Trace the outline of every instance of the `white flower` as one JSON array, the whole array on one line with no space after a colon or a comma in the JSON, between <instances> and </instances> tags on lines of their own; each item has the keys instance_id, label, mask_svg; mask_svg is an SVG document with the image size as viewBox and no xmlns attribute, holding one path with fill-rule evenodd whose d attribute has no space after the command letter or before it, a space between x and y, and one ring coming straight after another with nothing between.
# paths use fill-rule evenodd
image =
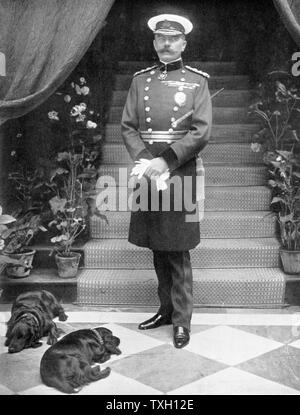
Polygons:
<instances>
[{"instance_id":1,"label":"white flower","mask_svg":"<svg viewBox=\"0 0 300 415\"><path fill-rule=\"evenodd\" d=\"M81 109L79 105L75 105L71 110L70 112L71 116L76 116L81 115Z\"/></svg>"},{"instance_id":2,"label":"white flower","mask_svg":"<svg viewBox=\"0 0 300 415\"><path fill-rule=\"evenodd\" d=\"M5 242L1 237L0 242L0 250L4 250L3 249L5 245Z\"/></svg>"},{"instance_id":3,"label":"white flower","mask_svg":"<svg viewBox=\"0 0 300 415\"><path fill-rule=\"evenodd\" d=\"M94 129L98 126L97 125L96 123L89 120L90 121L87 121L86 127L89 129Z\"/></svg>"},{"instance_id":4,"label":"white flower","mask_svg":"<svg viewBox=\"0 0 300 415\"><path fill-rule=\"evenodd\" d=\"M278 162L282 161L282 157L280 156L279 155L276 159L277 163Z\"/></svg>"},{"instance_id":5,"label":"white flower","mask_svg":"<svg viewBox=\"0 0 300 415\"><path fill-rule=\"evenodd\" d=\"M59 112L53 111L49 112L48 113L48 118L54 120L59 120L58 113Z\"/></svg>"},{"instance_id":6,"label":"white flower","mask_svg":"<svg viewBox=\"0 0 300 415\"><path fill-rule=\"evenodd\" d=\"M262 147L260 143L251 143L251 150L254 152L259 152L261 151L261 147Z\"/></svg>"},{"instance_id":7,"label":"white flower","mask_svg":"<svg viewBox=\"0 0 300 415\"><path fill-rule=\"evenodd\" d=\"M85 95L89 94L89 87L85 86L81 88L81 92L84 96Z\"/></svg>"},{"instance_id":8,"label":"white flower","mask_svg":"<svg viewBox=\"0 0 300 415\"><path fill-rule=\"evenodd\" d=\"M17 138L21 138L22 136L21 132L20 134L19 132L16 136Z\"/></svg>"},{"instance_id":9,"label":"white flower","mask_svg":"<svg viewBox=\"0 0 300 415\"><path fill-rule=\"evenodd\" d=\"M75 85L73 81L71 84L72 89L73 88L74 88Z\"/></svg>"},{"instance_id":10,"label":"white flower","mask_svg":"<svg viewBox=\"0 0 300 415\"><path fill-rule=\"evenodd\" d=\"M12 157L16 155L16 151L14 149L11 153L11 155Z\"/></svg>"},{"instance_id":11,"label":"white flower","mask_svg":"<svg viewBox=\"0 0 300 415\"><path fill-rule=\"evenodd\" d=\"M84 77L80 77L79 81L80 81L81 84L85 84L86 82L85 78Z\"/></svg>"},{"instance_id":12,"label":"white flower","mask_svg":"<svg viewBox=\"0 0 300 415\"><path fill-rule=\"evenodd\" d=\"M86 110L87 108L87 104L83 102L79 104L80 110L81 112Z\"/></svg>"},{"instance_id":13,"label":"white flower","mask_svg":"<svg viewBox=\"0 0 300 415\"><path fill-rule=\"evenodd\" d=\"M78 115L77 119L76 117L76 122L83 122L85 120L86 116L86 115L80 113L80 115Z\"/></svg>"},{"instance_id":14,"label":"white flower","mask_svg":"<svg viewBox=\"0 0 300 415\"><path fill-rule=\"evenodd\" d=\"M79 85L75 84L75 89L77 94L79 95L83 94L82 93L81 89Z\"/></svg>"},{"instance_id":15,"label":"white flower","mask_svg":"<svg viewBox=\"0 0 300 415\"><path fill-rule=\"evenodd\" d=\"M92 116L94 113L94 111L89 111L89 112Z\"/></svg>"},{"instance_id":16,"label":"white flower","mask_svg":"<svg viewBox=\"0 0 300 415\"><path fill-rule=\"evenodd\" d=\"M71 101L71 96L69 95L65 95L64 97L64 101L68 103Z\"/></svg>"}]
</instances>

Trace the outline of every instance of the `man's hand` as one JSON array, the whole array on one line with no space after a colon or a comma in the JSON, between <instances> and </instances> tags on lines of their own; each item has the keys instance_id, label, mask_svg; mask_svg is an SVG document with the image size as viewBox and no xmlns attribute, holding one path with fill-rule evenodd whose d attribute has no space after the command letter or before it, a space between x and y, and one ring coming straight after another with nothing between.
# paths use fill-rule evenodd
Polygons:
<instances>
[{"instance_id":1,"label":"man's hand","mask_svg":"<svg viewBox=\"0 0 300 415\"><path fill-rule=\"evenodd\" d=\"M156 157L151 160L149 165L146 170L144 174L149 177L149 178L154 179L158 178L161 174L167 171L168 167L168 165L164 158L160 157Z\"/></svg>"}]
</instances>

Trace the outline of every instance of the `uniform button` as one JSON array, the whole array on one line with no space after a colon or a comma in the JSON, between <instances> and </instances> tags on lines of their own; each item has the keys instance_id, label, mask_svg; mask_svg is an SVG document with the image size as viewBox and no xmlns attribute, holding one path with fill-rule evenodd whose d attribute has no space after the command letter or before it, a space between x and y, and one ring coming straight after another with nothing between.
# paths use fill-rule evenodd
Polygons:
<instances>
[{"instance_id":1,"label":"uniform button","mask_svg":"<svg viewBox=\"0 0 300 415\"><path fill-rule=\"evenodd\" d=\"M148 131L150 133L153 131L152 128L148 128L147 132Z\"/></svg>"},{"instance_id":2,"label":"uniform button","mask_svg":"<svg viewBox=\"0 0 300 415\"><path fill-rule=\"evenodd\" d=\"M176 106L175 105L173 109L176 113L177 112L179 108Z\"/></svg>"},{"instance_id":3,"label":"uniform button","mask_svg":"<svg viewBox=\"0 0 300 415\"><path fill-rule=\"evenodd\" d=\"M144 96L144 100L147 101L149 100L149 96Z\"/></svg>"},{"instance_id":4,"label":"uniform button","mask_svg":"<svg viewBox=\"0 0 300 415\"><path fill-rule=\"evenodd\" d=\"M149 143L151 146L153 144L153 140L150 140Z\"/></svg>"},{"instance_id":5,"label":"uniform button","mask_svg":"<svg viewBox=\"0 0 300 415\"><path fill-rule=\"evenodd\" d=\"M183 74L187 72L183 69L181 72L182 72Z\"/></svg>"},{"instance_id":6,"label":"uniform button","mask_svg":"<svg viewBox=\"0 0 300 415\"><path fill-rule=\"evenodd\" d=\"M149 89L149 86L147 86L143 89L146 91L150 90Z\"/></svg>"},{"instance_id":7,"label":"uniform button","mask_svg":"<svg viewBox=\"0 0 300 415\"><path fill-rule=\"evenodd\" d=\"M180 81L184 82L185 80L185 78L181 78Z\"/></svg>"},{"instance_id":8,"label":"uniform button","mask_svg":"<svg viewBox=\"0 0 300 415\"><path fill-rule=\"evenodd\" d=\"M180 86L178 89L178 91L183 91L184 90L183 86Z\"/></svg>"},{"instance_id":9,"label":"uniform button","mask_svg":"<svg viewBox=\"0 0 300 415\"><path fill-rule=\"evenodd\" d=\"M170 128L169 131L170 133L174 132L173 128Z\"/></svg>"},{"instance_id":10,"label":"uniform button","mask_svg":"<svg viewBox=\"0 0 300 415\"><path fill-rule=\"evenodd\" d=\"M155 73L155 70L153 70L149 73L152 75L156 74Z\"/></svg>"},{"instance_id":11,"label":"uniform button","mask_svg":"<svg viewBox=\"0 0 300 415\"><path fill-rule=\"evenodd\" d=\"M150 111L150 107L145 107L145 111L148 112Z\"/></svg>"},{"instance_id":12,"label":"uniform button","mask_svg":"<svg viewBox=\"0 0 300 415\"><path fill-rule=\"evenodd\" d=\"M146 120L146 122L150 123L151 121L151 117L147 117Z\"/></svg>"},{"instance_id":13,"label":"uniform button","mask_svg":"<svg viewBox=\"0 0 300 415\"><path fill-rule=\"evenodd\" d=\"M175 120L175 117L172 117L171 120L171 122L175 122L176 118Z\"/></svg>"},{"instance_id":14,"label":"uniform button","mask_svg":"<svg viewBox=\"0 0 300 415\"><path fill-rule=\"evenodd\" d=\"M151 82L151 78L147 78L146 82L150 83Z\"/></svg>"}]
</instances>

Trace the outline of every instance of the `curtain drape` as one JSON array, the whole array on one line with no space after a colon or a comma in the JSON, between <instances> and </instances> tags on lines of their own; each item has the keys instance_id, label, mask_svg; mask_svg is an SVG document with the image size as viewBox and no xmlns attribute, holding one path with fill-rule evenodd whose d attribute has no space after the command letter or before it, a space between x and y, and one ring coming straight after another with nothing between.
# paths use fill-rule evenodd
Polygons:
<instances>
[{"instance_id":1,"label":"curtain drape","mask_svg":"<svg viewBox=\"0 0 300 415\"><path fill-rule=\"evenodd\" d=\"M280 15L287 29L290 33L296 43L300 46L300 4L299 0L273 0L274 4Z\"/></svg>"},{"instance_id":2,"label":"curtain drape","mask_svg":"<svg viewBox=\"0 0 300 415\"><path fill-rule=\"evenodd\" d=\"M80 61L102 26L114 0L0 0L0 52L4 53L6 61L6 77L0 76L0 125L9 119L20 117L32 110L48 98L64 81Z\"/></svg>"}]
</instances>

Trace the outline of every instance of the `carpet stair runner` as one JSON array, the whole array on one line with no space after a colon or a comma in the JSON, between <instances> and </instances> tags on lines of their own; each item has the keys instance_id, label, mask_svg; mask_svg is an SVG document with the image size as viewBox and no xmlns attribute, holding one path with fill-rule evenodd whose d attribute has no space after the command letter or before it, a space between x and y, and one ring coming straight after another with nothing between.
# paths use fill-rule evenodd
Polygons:
<instances>
[{"instance_id":1,"label":"carpet stair runner","mask_svg":"<svg viewBox=\"0 0 300 415\"><path fill-rule=\"evenodd\" d=\"M278 254L279 243L275 235L275 221L269 211L271 193L266 184L266 168L262 162L261 154L252 152L250 146L253 135L258 128L253 119L248 117L247 110L253 91L249 87L247 76L238 74L234 62L190 62L189 65L210 73L209 86L212 94L223 87L222 92L213 99L213 123L211 140L202 153L205 169L205 214L201 226L201 243L191 252L194 280L194 306L243 307L279 307L284 305L286 275L282 272ZM132 163L121 138L120 127L121 114L133 73L140 69L152 66L147 62L119 62L106 130L102 164L99 172L107 193L115 197L115 204L111 210L106 212L108 223L96 217L92 218L90 225L90 240L76 247L82 254L78 278L65 280L58 277L53 256L49 257L52 247L41 245L35 247L37 251L32 272L29 278L14 280L2 276L0 288L6 288L13 298L24 289L49 289L60 298L70 300L82 305L129 306L158 306L157 283L150 250L134 246L127 241L130 213L128 202L132 189L128 188Z\"/></svg>"},{"instance_id":2,"label":"carpet stair runner","mask_svg":"<svg viewBox=\"0 0 300 415\"><path fill-rule=\"evenodd\" d=\"M202 153L205 169L205 215L201 225L201 243L191 253L194 278L194 302L196 306L277 307L283 305L286 277L280 267L278 248L279 243L275 235L275 221L269 211L271 193L266 184L266 168L262 162L261 154L252 152L250 146L252 135L258 128L253 119L248 117L247 110L252 93L247 76L238 74L234 62L190 62L190 66L194 66L210 73L209 85L212 94L223 87L225 89L213 99L213 124L211 140ZM78 279L77 303L85 305L146 306L158 306L156 290L157 284L150 250L132 245L127 241L130 213L127 202L132 190L128 186L132 164L121 138L120 125L122 111L133 72L151 65L146 62L120 62L106 128L106 140L103 150L103 162L100 168L102 180L98 191L106 189L107 195L115 197L115 204L106 214L108 223L96 217L92 218L90 226L91 238L84 246L84 268Z\"/></svg>"}]
</instances>

